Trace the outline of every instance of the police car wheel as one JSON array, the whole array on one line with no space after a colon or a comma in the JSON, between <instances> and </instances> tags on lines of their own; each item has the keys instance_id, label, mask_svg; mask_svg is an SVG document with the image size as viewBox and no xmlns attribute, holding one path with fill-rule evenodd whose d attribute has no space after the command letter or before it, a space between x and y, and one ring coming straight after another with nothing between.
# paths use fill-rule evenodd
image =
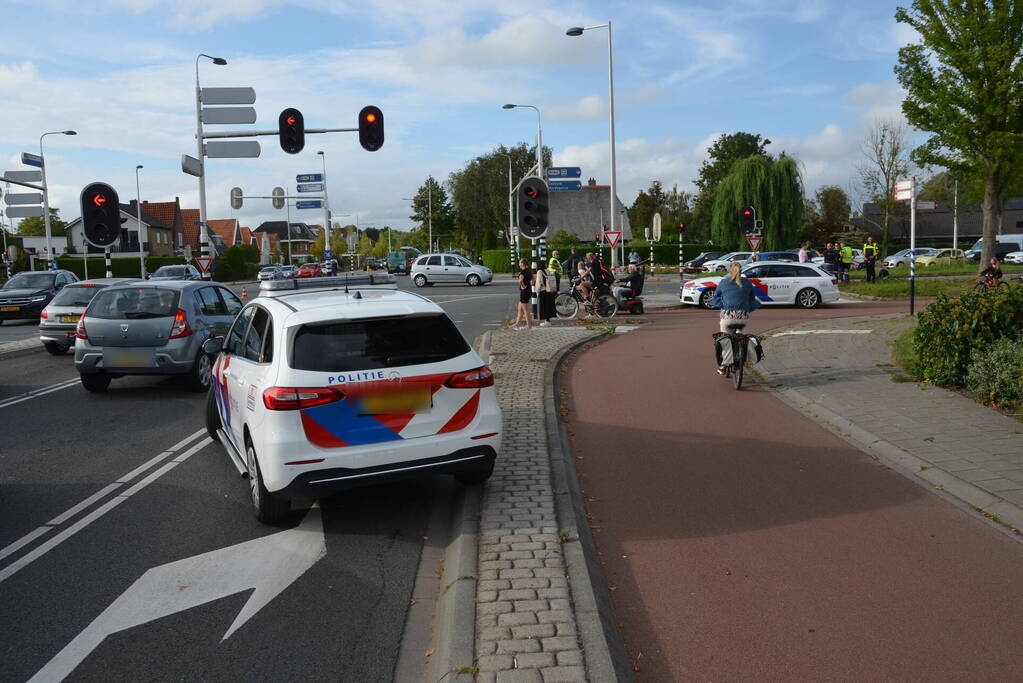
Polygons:
<instances>
[{"instance_id":1,"label":"police car wheel","mask_svg":"<svg viewBox=\"0 0 1023 683\"><path fill-rule=\"evenodd\" d=\"M815 289L809 288L798 291L795 299L797 307L808 309L816 308L821 302L820 294Z\"/></svg>"},{"instance_id":2,"label":"police car wheel","mask_svg":"<svg viewBox=\"0 0 1023 683\"><path fill-rule=\"evenodd\" d=\"M699 307L704 308L711 308L709 301L713 294L711 290L707 289L702 292L699 297Z\"/></svg>"},{"instance_id":3,"label":"police car wheel","mask_svg":"<svg viewBox=\"0 0 1023 683\"><path fill-rule=\"evenodd\" d=\"M262 523L271 524L282 521L290 515L290 501L278 499L272 496L264 486L255 452L250 440L246 436L246 463L247 467L251 501L256 518Z\"/></svg>"}]
</instances>

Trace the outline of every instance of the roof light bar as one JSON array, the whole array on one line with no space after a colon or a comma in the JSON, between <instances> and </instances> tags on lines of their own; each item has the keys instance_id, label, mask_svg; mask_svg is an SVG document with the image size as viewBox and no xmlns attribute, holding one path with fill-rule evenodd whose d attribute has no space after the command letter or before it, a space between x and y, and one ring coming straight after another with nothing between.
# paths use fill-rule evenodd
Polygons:
<instances>
[{"instance_id":1,"label":"roof light bar","mask_svg":"<svg viewBox=\"0 0 1023 683\"><path fill-rule=\"evenodd\" d=\"M378 273L363 273L358 274L305 278L292 278L280 280L269 280L260 282L260 292L265 293L290 292L300 290L333 289L340 287L357 287L378 286L396 288L396 278L394 274Z\"/></svg>"}]
</instances>

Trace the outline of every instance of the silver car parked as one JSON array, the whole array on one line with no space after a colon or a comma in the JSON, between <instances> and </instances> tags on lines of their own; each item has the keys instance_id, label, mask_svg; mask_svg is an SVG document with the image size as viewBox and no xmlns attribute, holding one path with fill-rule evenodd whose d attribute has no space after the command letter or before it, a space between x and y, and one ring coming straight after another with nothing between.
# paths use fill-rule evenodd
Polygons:
<instances>
[{"instance_id":1,"label":"silver car parked","mask_svg":"<svg viewBox=\"0 0 1023 683\"><path fill-rule=\"evenodd\" d=\"M417 287L431 286L437 283L452 283L467 284L471 286L479 286L493 281L493 272L484 266L473 263L459 254L426 254L418 257L412 265L410 274L414 283Z\"/></svg>"},{"instance_id":2,"label":"silver car parked","mask_svg":"<svg viewBox=\"0 0 1023 683\"><path fill-rule=\"evenodd\" d=\"M40 340L48 352L54 355L65 355L74 344L77 324L92 298L103 288L127 283L140 282L138 278L106 278L74 282L62 288L41 313L39 326Z\"/></svg>"},{"instance_id":3,"label":"silver car parked","mask_svg":"<svg viewBox=\"0 0 1023 683\"><path fill-rule=\"evenodd\" d=\"M159 281L105 288L94 297L76 327L75 364L84 387L91 392L105 392L111 380L127 375L182 375L192 390L205 392L210 386L211 360L200 348L207 337L225 335L242 305L241 300L227 288L216 283L184 281Z\"/></svg>"}]
</instances>

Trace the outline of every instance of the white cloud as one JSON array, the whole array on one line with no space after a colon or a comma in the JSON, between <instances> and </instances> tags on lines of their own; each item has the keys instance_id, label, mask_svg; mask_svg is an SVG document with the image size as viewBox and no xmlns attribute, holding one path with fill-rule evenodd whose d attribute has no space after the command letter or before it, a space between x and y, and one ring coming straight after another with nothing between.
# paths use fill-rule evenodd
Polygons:
<instances>
[{"instance_id":1,"label":"white cloud","mask_svg":"<svg viewBox=\"0 0 1023 683\"><path fill-rule=\"evenodd\" d=\"M607 104L603 98L596 96L586 96L569 106L553 107L546 112L546 119L553 121L578 121L599 119L607 116Z\"/></svg>"},{"instance_id":2,"label":"white cloud","mask_svg":"<svg viewBox=\"0 0 1023 683\"><path fill-rule=\"evenodd\" d=\"M31 61L8 65L0 64L0 92L9 93L13 94L19 90L34 83L38 77L38 71L35 65Z\"/></svg>"},{"instance_id":3,"label":"white cloud","mask_svg":"<svg viewBox=\"0 0 1023 683\"><path fill-rule=\"evenodd\" d=\"M855 87L844 96L844 100L855 108L860 110L857 121L863 126L868 126L877 120L890 120L904 123L905 119L902 113L901 106L907 92L895 81L879 82L867 82Z\"/></svg>"}]
</instances>

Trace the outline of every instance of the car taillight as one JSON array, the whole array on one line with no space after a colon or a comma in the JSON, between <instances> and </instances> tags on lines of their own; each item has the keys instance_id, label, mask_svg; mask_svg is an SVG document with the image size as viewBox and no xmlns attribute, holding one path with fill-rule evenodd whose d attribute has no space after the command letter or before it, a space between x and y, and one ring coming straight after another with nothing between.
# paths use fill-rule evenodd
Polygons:
<instances>
[{"instance_id":1,"label":"car taillight","mask_svg":"<svg viewBox=\"0 0 1023 683\"><path fill-rule=\"evenodd\" d=\"M263 402L268 410L293 410L309 408L334 402L343 398L343 392L328 387L313 388L270 387L263 392Z\"/></svg>"},{"instance_id":2,"label":"car taillight","mask_svg":"<svg viewBox=\"0 0 1023 683\"><path fill-rule=\"evenodd\" d=\"M43 309L40 313L40 319L48 319L48 313L46 309Z\"/></svg>"},{"instance_id":3,"label":"car taillight","mask_svg":"<svg viewBox=\"0 0 1023 683\"><path fill-rule=\"evenodd\" d=\"M88 336L86 328L84 321L85 318L84 313L76 325L75 335L76 339L88 340Z\"/></svg>"},{"instance_id":4,"label":"car taillight","mask_svg":"<svg viewBox=\"0 0 1023 683\"><path fill-rule=\"evenodd\" d=\"M458 373L451 375L445 383L445 386L452 388L480 388L494 386L494 375L492 370L485 365L466 372Z\"/></svg>"},{"instance_id":5,"label":"car taillight","mask_svg":"<svg viewBox=\"0 0 1023 683\"><path fill-rule=\"evenodd\" d=\"M186 314L184 310L179 308L176 312L168 339L182 338L191 335L192 331L188 323Z\"/></svg>"},{"instance_id":6,"label":"car taillight","mask_svg":"<svg viewBox=\"0 0 1023 683\"><path fill-rule=\"evenodd\" d=\"M831 281L831 283L837 285L837 281L838 282L836 278L832 278Z\"/></svg>"}]
</instances>

